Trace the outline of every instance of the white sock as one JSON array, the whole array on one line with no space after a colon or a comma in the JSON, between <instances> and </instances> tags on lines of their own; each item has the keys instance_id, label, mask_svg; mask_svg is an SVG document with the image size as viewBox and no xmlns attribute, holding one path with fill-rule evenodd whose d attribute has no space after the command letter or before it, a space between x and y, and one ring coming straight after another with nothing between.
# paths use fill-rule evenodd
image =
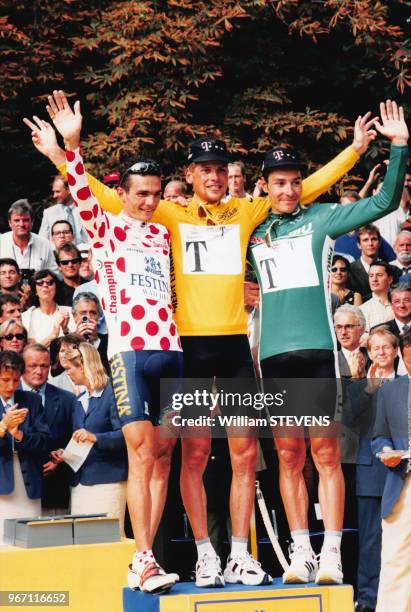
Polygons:
<instances>
[{"instance_id":1,"label":"white sock","mask_svg":"<svg viewBox=\"0 0 411 612\"><path fill-rule=\"evenodd\" d=\"M324 539L323 543L322 550L328 550L332 549L332 550L336 549L335 552L340 552L342 535L342 531L325 531Z\"/></svg>"},{"instance_id":2,"label":"white sock","mask_svg":"<svg viewBox=\"0 0 411 612\"><path fill-rule=\"evenodd\" d=\"M205 538L201 540L196 540L196 544L198 557L199 558L202 556L206 553L210 556L216 556L216 553L213 547L209 538Z\"/></svg>"},{"instance_id":3,"label":"white sock","mask_svg":"<svg viewBox=\"0 0 411 612\"><path fill-rule=\"evenodd\" d=\"M244 556L247 551L248 540L247 538L233 537L232 536L231 553L230 552L231 557L241 556Z\"/></svg>"},{"instance_id":4,"label":"white sock","mask_svg":"<svg viewBox=\"0 0 411 612\"><path fill-rule=\"evenodd\" d=\"M133 558L132 567L141 573L145 566L146 565L151 562L155 562L155 558L151 549L147 550L141 551L136 551Z\"/></svg>"},{"instance_id":5,"label":"white sock","mask_svg":"<svg viewBox=\"0 0 411 612\"><path fill-rule=\"evenodd\" d=\"M309 531L306 529L297 530L291 531L291 535L296 548L301 548L307 550L311 550L311 545L309 535Z\"/></svg>"}]
</instances>

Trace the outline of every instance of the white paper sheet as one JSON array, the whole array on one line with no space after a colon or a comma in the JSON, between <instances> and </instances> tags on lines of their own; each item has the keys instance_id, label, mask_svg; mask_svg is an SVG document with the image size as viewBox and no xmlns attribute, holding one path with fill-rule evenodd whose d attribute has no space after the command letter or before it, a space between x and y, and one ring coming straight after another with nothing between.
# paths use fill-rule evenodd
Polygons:
<instances>
[{"instance_id":1,"label":"white paper sheet","mask_svg":"<svg viewBox=\"0 0 411 612\"><path fill-rule=\"evenodd\" d=\"M93 442L86 442L78 443L72 439L71 439L67 445L63 452L62 457L67 464L72 468L74 472L77 472L83 464L87 457L90 451L93 446Z\"/></svg>"}]
</instances>

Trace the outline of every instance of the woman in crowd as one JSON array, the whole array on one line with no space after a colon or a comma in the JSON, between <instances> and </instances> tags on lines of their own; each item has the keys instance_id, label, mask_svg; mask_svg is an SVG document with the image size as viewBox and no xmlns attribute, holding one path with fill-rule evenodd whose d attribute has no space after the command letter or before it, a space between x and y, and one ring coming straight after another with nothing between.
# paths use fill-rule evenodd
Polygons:
<instances>
[{"instance_id":1,"label":"woman in crowd","mask_svg":"<svg viewBox=\"0 0 411 612\"><path fill-rule=\"evenodd\" d=\"M29 342L35 342L43 345L49 347L52 340L75 329L75 325L71 315L70 308L66 306L60 306L56 303L55 299L57 284L57 279L54 273L49 270L45 269L34 274L32 284L32 300L33 306L23 313L22 318L23 323L28 332Z\"/></svg>"},{"instance_id":2,"label":"woman in crowd","mask_svg":"<svg viewBox=\"0 0 411 612\"><path fill-rule=\"evenodd\" d=\"M68 362L65 358L65 354L67 350L74 347L78 347L80 343L84 341L82 337L74 333L70 333L60 337L51 343L50 348L50 360L51 364L49 380L50 383L60 388L71 392L78 396L85 388L75 385L67 374L66 370L64 369Z\"/></svg>"},{"instance_id":3,"label":"woman in crowd","mask_svg":"<svg viewBox=\"0 0 411 612\"><path fill-rule=\"evenodd\" d=\"M362 298L360 294L351 290L347 287L350 264L346 258L341 255L337 254L333 256L331 272L332 272L331 279L331 293L335 295L338 299L338 307L346 303L356 306L362 305Z\"/></svg>"},{"instance_id":4,"label":"woman in crowd","mask_svg":"<svg viewBox=\"0 0 411 612\"><path fill-rule=\"evenodd\" d=\"M98 351L91 345L83 342L76 347L66 348L63 360L67 373L75 385L83 386L87 389L80 395L73 416L73 438L77 443L91 442L93 446L87 458L79 470L72 477L71 512L77 514L94 512L98 513L103 512L120 520L120 532L124 536L124 520L126 501L127 461L126 447L119 419L113 391L109 378L102 364Z\"/></svg>"},{"instance_id":5,"label":"woman in crowd","mask_svg":"<svg viewBox=\"0 0 411 612\"><path fill-rule=\"evenodd\" d=\"M5 351L12 351L21 354L27 343L27 332L21 321L17 319L9 319L0 324L0 350Z\"/></svg>"}]
</instances>

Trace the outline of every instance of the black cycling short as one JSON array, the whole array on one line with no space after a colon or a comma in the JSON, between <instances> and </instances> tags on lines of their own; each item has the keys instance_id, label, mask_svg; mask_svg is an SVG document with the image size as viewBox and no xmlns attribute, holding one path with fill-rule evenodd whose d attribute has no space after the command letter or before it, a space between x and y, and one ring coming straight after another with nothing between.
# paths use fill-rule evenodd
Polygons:
<instances>
[{"instance_id":1,"label":"black cycling short","mask_svg":"<svg viewBox=\"0 0 411 612\"><path fill-rule=\"evenodd\" d=\"M336 411L338 397L334 355L332 350L322 350L313 349L307 350L290 351L261 360L261 369L264 382L264 391L273 393L286 391L285 395L284 412L289 415L313 417L319 418L326 417L333 421ZM277 407L269 410L270 414L277 415L283 412Z\"/></svg>"},{"instance_id":2,"label":"black cycling short","mask_svg":"<svg viewBox=\"0 0 411 612\"><path fill-rule=\"evenodd\" d=\"M253 394L257 392L254 369L249 343L246 335L228 335L226 336L187 336L181 337L184 363L184 389L186 393L193 393L197 390L211 390L219 392L222 401L217 404L222 415L234 415L249 414L251 410L249 406L244 408L242 398L238 393L245 392ZM199 414L208 415L207 409L197 405L183 409L186 415L193 416Z\"/></svg>"},{"instance_id":3,"label":"black cycling short","mask_svg":"<svg viewBox=\"0 0 411 612\"><path fill-rule=\"evenodd\" d=\"M188 378L206 378L210 377L225 378L254 378L254 369L247 335L210 336L184 336L180 338L183 350L184 368L184 376Z\"/></svg>"}]
</instances>

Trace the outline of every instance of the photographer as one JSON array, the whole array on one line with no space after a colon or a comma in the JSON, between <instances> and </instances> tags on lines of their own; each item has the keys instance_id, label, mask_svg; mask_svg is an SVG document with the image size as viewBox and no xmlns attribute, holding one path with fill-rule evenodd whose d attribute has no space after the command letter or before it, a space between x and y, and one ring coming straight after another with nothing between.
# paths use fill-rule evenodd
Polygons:
<instances>
[{"instance_id":1,"label":"photographer","mask_svg":"<svg viewBox=\"0 0 411 612\"><path fill-rule=\"evenodd\" d=\"M98 350L101 359L105 368L110 372L107 354L108 335L98 333L98 323L101 316L102 312L98 297L93 292L79 292L73 300L72 311L73 318L76 325L75 333L94 346Z\"/></svg>"},{"instance_id":2,"label":"photographer","mask_svg":"<svg viewBox=\"0 0 411 612\"><path fill-rule=\"evenodd\" d=\"M19 299L23 312L28 307L30 295L30 287L28 279L25 274L23 279L18 265L16 261L10 258L2 258L0 261L0 290L2 294L13 295Z\"/></svg>"}]
</instances>

